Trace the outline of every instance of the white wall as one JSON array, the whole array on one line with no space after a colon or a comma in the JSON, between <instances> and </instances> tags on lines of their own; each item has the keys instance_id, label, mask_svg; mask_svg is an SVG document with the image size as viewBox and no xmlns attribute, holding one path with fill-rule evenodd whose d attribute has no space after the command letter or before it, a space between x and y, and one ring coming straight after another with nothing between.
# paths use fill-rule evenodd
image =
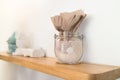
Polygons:
<instances>
[{"instance_id":1,"label":"white wall","mask_svg":"<svg viewBox=\"0 0 120 80\"><path fill-rule=\"evenodd\" d=\"M119 24L120 18L120 8L119 10L120 4L120 0L69 0L0 0L0 50L5 50L7 49L7 45L5 42L12 32L18 28L19 29L23 28L23 26L26 30L27 33L28 31L31 35L32 33L33 41L33 47L36 48L42 47L46 49L47 51L47 56L54 56L53 40L54 40L53 36L56 32L50 20L50 17L61 12L66 11L71 11L79 9L83 9L88 15L86 19L82 25L80 31L85 34L84 45L84 56L83 60L89 62L99 63L120 66L120 53L120 30L119 32L120 26L120 22ZM28 80L32 80L31 77L24 77L30 74L32 75L36 73L36 76L32 78L39 80L40 80L40 77L36 77L41 75L43 74L39 73L25 69L21 67L16 69L12 67L19 67L14 65L3 62L0 62L0 71L4 72L5 73L9 76L13 76L9 79L7 77L3 76L3 73L0 73L0 80ZM56 78L46 75L47 76L43 76L44 80L54 80L52 79L57 80ZM13 70L13 72L7 71L6 70L7 67L8 67ZM16 76L18 77L14 78L14 74L18 74ZM3 64L8 64L9 66L5 67L6 65ZM23 70L26 72L21 72Z\"/></svg>"}]
</instances>

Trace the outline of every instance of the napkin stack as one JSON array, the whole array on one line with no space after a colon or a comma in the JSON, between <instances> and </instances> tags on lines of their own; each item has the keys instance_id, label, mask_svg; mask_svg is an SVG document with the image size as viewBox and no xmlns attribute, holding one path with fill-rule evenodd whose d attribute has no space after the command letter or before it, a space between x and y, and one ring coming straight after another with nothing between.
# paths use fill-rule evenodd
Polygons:
<instances>
[{"instance_id":1,"label":"napkin stack","mask_svg":"<svg viewBox=\"0 0 120 80\"><path fill-rule=\"evenodd\" d=\"M86 14L81 10L75 10L77 11L69 12L60 13L60 15L56 15L52 17L51 18L53 24L56 30L60 32L61 35L63 35L63 32L67 34L67 33L71 32L69 33L75 33L80 26L80 25L86 16Z\"/></svg>"}]
</instances>

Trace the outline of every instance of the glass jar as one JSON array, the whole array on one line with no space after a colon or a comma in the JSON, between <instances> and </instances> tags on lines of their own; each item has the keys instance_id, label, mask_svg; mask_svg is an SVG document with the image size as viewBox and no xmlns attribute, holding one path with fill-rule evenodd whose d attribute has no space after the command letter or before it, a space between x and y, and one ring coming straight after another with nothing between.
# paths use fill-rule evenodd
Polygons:
<instances>
[{"instance_id":1,"label":"glass jar","mask_svg":"<svg viewBox=\"0 0 120 80\"><path fill-rule=\"evenodd\" d=\"M55 33L55 44L54 51L55 49L55 54L59 63L73 64L77 64L81 62L81 58L83 54L82 52L83 50L83 35L69 33L67 34L62 34L56 35Z\"/></svg>"}]
</instances>

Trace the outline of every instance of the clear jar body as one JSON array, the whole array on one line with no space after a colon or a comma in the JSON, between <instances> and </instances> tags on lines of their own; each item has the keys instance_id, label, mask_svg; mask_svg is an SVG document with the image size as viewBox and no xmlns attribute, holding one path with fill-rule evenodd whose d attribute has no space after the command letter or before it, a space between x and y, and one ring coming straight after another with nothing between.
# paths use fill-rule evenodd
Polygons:
<instances>
[{"instance_id":1,"label":"clear jar body","mask_svg":"<svg viewBox=\"0 0 120 80\"><path fill-rule=\"evenodd\" d=\"M55 49L54 47L55 51L55 54L59 63L73 64L77 64L81 62L81 58L83 54L83 35L71 34L73 35L65 35L67 36L59 35L55 35Z\"/></svg>"}]
</instances>

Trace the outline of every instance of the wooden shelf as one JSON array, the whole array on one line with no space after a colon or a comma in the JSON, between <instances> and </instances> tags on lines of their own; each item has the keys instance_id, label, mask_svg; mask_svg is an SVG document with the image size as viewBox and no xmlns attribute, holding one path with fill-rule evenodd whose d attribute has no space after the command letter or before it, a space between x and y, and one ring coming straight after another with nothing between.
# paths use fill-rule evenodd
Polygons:
<instances>
[{"instance_id":1,"label":"wooden shelf","mask_svg":"<svg viewBox=\"0 0 120 80\"><path fill-rule=\"evenodd\" d=\"M58 64L54 58L33 58L18 56L13 56L9 54L4 53L0 53L0 59L6 61L22 66L35 70L46 73L52 75L63 78L66 80L115 80L115 79L120 77L120 67L113 66L103 65L98 64L84 63L79 64L75 65Z\"/></svg>"}]
</instances>

